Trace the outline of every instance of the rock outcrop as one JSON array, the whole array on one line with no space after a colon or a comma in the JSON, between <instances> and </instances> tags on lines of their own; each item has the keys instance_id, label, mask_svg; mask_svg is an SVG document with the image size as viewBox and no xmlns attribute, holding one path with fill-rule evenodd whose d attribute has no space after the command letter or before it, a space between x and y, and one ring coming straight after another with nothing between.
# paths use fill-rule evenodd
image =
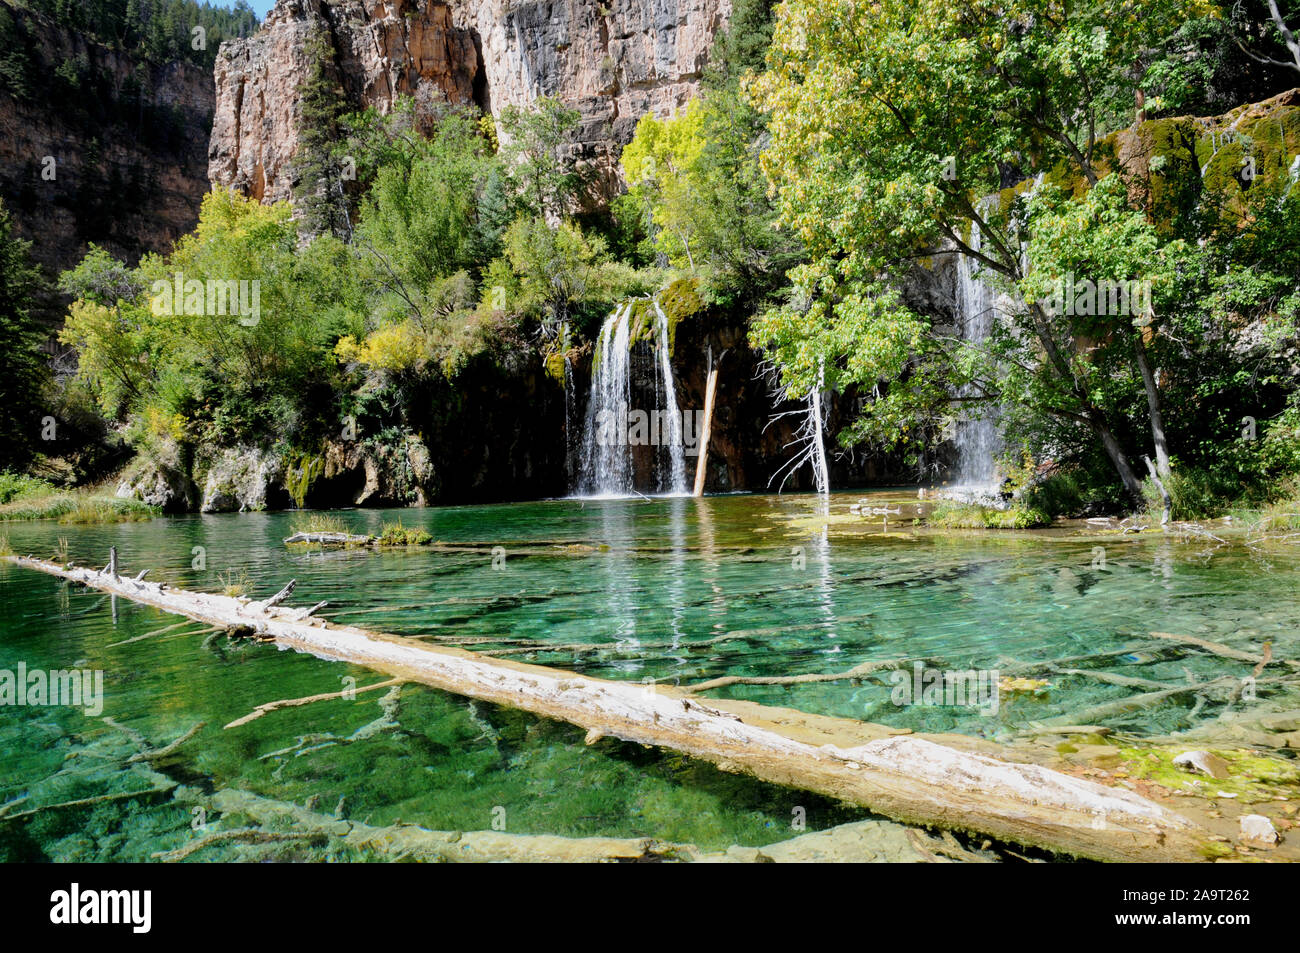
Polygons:
<instances>
[{"instance_id":1,"label":"rock outcrop","mask_svg":"<svg viewBox=\"0 0 1300 953\"><path fill-rule=\"evenodd\" d=\"M283 508L288 496L278 484L283 474L283 462L276 454L254 447L235 447L222 450L208 467L199 510L204 513L239 511L258 511L270 508Z\"/></svg>"},{"instance_id":2,"label":"rock outcrop","mask_svg":"<svg viewBox=\"0 0 1300 953\"><path fill-rule=\"evenodd\" d=\"M16 220L20 237L33 240L32 254L51 276L78 263L90 241L133 263L145 252L166 250L194 225L208 184L204 144L210 131L214 102L213 84L206 70L188 63L155 64L100 44L79 33L61 27L37 12L0 2L0 24L9 47L6 81L0 87L0 195ZM57 301L46 302L52 316L62 309Z\"/></svg>"},{"instance_id":3,"label":"rock outcrop","mask_svg":"<svg viewBox=\"0 0 1300 953\"><path fill-rule=\"evenodd\" d=\"M576 146L580 157L607 172L643 114L667 115L692 97L714 36L730 11L730 0L660 0L652 5L635 0L342 0L280 0L255 36L223 45L215 70L216 107L209 150L209 173L212 183L231 186L267 202L291 197L293 184L289 164L298 147L298 90L310 71L307 38L320 31L334 51L333 67L352 107L389 108L397 96L410 94L425 117L442 104L475 105L494 114L509 105L523 105L541 96L554 96L582 113Z\"/></svg>"},{"instance_id":4,"label":"rock outcrop","mask_svg":"<svg viewBox=\"0 0 1300 953\"><path fill-rule=\"evenodd\" d=\"M428 448L418 436L408 433L398 443L382 444L377 442L337 441L329 443L320 458L320 474L310 485L305 496L306 503L317 507L426 505L436 500L440 486Z\"/></svg>"}]
</instances>

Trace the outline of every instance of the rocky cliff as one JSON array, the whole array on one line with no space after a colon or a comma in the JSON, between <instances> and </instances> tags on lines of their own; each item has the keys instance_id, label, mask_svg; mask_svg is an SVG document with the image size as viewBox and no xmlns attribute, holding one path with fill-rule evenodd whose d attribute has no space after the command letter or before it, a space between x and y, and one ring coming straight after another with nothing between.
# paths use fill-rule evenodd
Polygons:
<instances>
[{"instance_id":1,"label":"rocky cliff","mask_svg":"<svg viewBox=\"0 0 1300 953\"><path fill-rule=\"evenodd\" d=\"M0 28L4 34L6 82L0 89L0 195L13 213L21 236L33 240L33 255L51 276L78 263L89 241L102 245L116 256L133 261L146 251L163 251L195 224L202 197L208 188L204 146L210 129L214 100L211 78L204 69L185 63L154 64L111 49L6 0L0 3Z\"/></svg>"},{"instance_id":2,"label":"rocky cliff","mask_svg":"<svg viewBox=\"0 0 1300 953\"><path fill-rule=\"evenodd\" d=\"M645 112L667 115L690 98L701 75L713 37L730 11L730 0L452 0L279 0L256 36L224 45L215 68L216 108L209 150L209 174L213 183L232 186L268 202L292 196L289 161L297 151L298 90L309 71L305 40L321 30L334 51L333 65L352 106L387 109L398 95L412 95L425 114L441 103L474 104L491 113L550 95L581 111L577 146L582 158L607 171Z\"/></svg>"}]
</instances>

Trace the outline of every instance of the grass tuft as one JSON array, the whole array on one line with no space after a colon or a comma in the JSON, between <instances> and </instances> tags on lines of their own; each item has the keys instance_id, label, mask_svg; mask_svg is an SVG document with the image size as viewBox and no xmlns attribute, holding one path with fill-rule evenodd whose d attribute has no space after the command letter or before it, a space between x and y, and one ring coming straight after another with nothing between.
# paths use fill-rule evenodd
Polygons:
<instances>
[{"instance_id":1,"label":"grass tuft","mask_svg":"<svg viewBox=\"0 0 1300 953\"><path fill-rule=\"evenodd\" d=\"M312 512L300 516L291 523L291 533L332 533L347 534L351 532L345 522L339 517L328 513Z\"/></svg>"},{"instance_id":2,"label":"grass tuft","mask_svg":"<svg viewBox=\"0 0 1300 953\"><path fill-rule=\"evenodd\" d=\"M377 541L379 546L397 546L426 545L432 541L432 536L423 529L415 528L405 528L400 521L394 523L385 523Z\"/></svg>"}]
</instances>

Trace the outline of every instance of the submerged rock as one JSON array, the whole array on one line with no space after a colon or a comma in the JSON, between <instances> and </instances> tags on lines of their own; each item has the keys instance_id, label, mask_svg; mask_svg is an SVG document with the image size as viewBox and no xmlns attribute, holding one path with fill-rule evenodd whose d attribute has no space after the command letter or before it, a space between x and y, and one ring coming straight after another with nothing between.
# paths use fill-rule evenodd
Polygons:
<instances>
[{"instance_id":1,"label":"submerged rock","mask_svg":"<svg viewBox=\"0 0 1300 953\"><path fill-rule=\"evenodd\" d=\"M1274 732L1293 732L1300 731L1300 710L1291 710L1263 716L1259 719L1260 725L1266 730Z\"/></svg>"}]
</instances>

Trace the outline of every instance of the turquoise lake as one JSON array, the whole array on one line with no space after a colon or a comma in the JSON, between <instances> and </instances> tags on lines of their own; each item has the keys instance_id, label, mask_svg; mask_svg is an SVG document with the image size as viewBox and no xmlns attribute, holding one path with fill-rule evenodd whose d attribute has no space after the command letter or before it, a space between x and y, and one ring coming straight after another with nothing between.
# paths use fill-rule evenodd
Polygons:
<instances>
[{"instance_id":1,"label":"turquoise lake","mask_svg":"<svg viewBox=\"0 0 1300 953\"><path fill-rule=\"evenodd\" d=\"M512 653L509 657L608 678L688 684L727 675L779 676L846 671L868 660L925 658L934 669L1035 672L1045 688L1002 695L995 715L970 706L897 705L888 671L858 681L728 686L713 694L925 731L951 731L1004 741L1035 722L1070 716L1137 690L1042 669L1041 663L1071 658L1068 667L1164 682L1248 675L1251 666L1150 636L1155 631L1198 637L1257 654L1267 641L1277 657L1300 658L1300 546L1267 549L1150 533L1107 537L1022 532L922 532L911 525L915 492L872 491L870 498L900 510L889 522L847 514L859 494L839 494L828 505L808 496L725 496L702 499L564 500L490 506L337 512L352 532L377 533L387 521L426 529L443 548L324 550L285 547L298 513L192 515L102 526L12 523L0 529L16 552L101 567L115 545L124 575L148 568L152 579L211 592L238 578L264 598L295 577L294 606L329 601L321 616L379 631ZM12 859L142 860L191 836L189 811L165 796L121 797L6 822L29 808L135 790L123 763L128 727L160 746L205 723L167 770L174 779L203 788L235 787L383 826L401 821L440 830L487 829L502 808L511 832L656 837L716 848L789 838L791 810L803 806L812 830L870 814L721 772L706 764L613 741L586 747L580 730L413 685L401 687L395 727L352 735L381 716L381 691L274 712L239 728L221 728L264 702L366 686L383 676L269 646L212 637L202 626L10 565L1 565L0 668L94 668L104 672L104 711L95 717L75 708L0 706L0 806L0 834L0 857ZM1194 699L1178 697L1102 722L1140 735L1186 729Z\"/></svg>"}]
</instances>

